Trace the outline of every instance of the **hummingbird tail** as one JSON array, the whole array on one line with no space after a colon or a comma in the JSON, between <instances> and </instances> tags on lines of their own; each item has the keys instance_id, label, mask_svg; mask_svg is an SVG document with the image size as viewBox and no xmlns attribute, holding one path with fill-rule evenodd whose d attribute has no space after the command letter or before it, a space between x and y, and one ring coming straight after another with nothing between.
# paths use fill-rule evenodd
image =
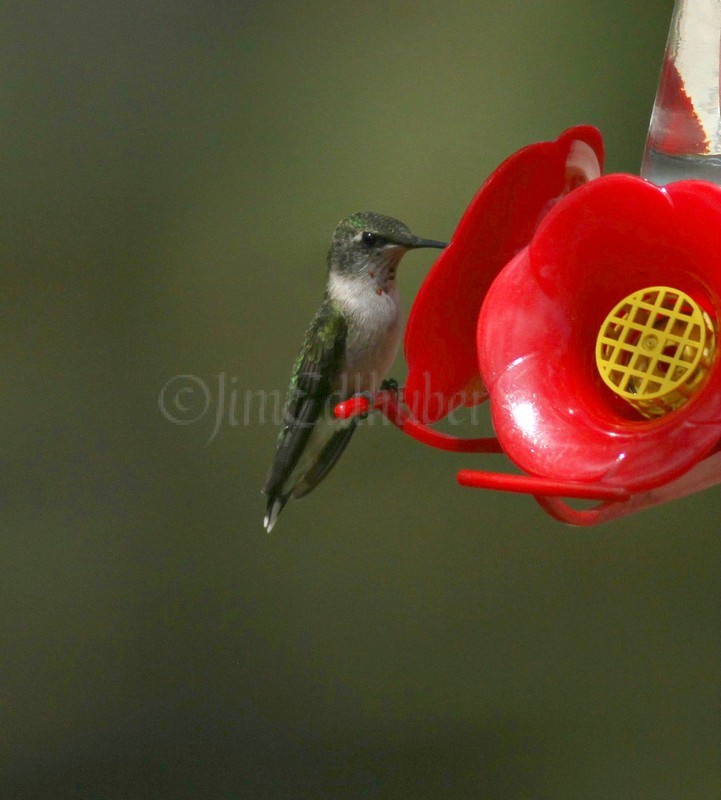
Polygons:
<instances>
[{"instance_id":1,"label":"hummingbird tail","mask_svg":"<svg viewBox=\"0 0 721 800\"><path fill-rule=\"evenodd\" d=\"M264 518L264 527L269 534L272 530L280 513L288 500L288 496L271 495L268 499L266 514Z\"/></svg>"}]
</instances>

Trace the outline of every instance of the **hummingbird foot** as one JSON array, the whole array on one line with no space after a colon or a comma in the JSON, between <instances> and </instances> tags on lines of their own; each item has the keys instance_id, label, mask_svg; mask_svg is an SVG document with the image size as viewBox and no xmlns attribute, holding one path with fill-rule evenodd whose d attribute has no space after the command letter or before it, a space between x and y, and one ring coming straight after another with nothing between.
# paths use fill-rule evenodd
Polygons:
<instances>
[{"instance_id":1,"label":"hummingbird foot","mask_svg":"<svg viewBox=\"0 0 721 800\"><path fill-rule=\"evenodd\" d=\"M365 420L374 409L375 397L374 393L370 391L363 391L353 396L358 397L365 399L368 405L368 410L358 415L358 420Z\"/></svg>"},{"instance_id":2,"label":"hummingbird foot","mask_svg":"<svg viewBox=\"0 0 721 800\"><path fill-rule=\"evenodd\" d=\"M396 394L400 391L398 382L394 379L390 378L382 381L379 388L379 392L363 391L352 395L352 398L363 398L367 404L367 410L356 415L359 420L365 420L371 412L376 409L376 401L380 392L391 392Z\"/></svg>"}]
</instances>

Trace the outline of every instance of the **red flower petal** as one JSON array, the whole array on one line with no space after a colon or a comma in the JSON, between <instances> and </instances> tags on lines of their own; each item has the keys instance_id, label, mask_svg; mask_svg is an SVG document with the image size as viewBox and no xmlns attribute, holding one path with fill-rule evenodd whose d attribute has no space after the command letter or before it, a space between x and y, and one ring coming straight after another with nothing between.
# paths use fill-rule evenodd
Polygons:
<instances>
[{"instance_id":1,"label":"red flower petal","mask_svg":"<svg viewBox=\"0 0 721 800\"><path fill-rule=\"evenodd\" d=\"M613 175L594 181L560 203L543 222L531 244L503 270L488 293L479 318L478 351L483 377L490 391L494 426L505 453L527 472L555 480L593 481L638 491L661 485L686 471L721 440L721 362L717 356L704 385L686 405L656 420L644 420L604 384L594 364L595 338L608 312L625 296L646 286L667 285L691 295L719 324L721 310L721 188L696 181L679 182L662 189L633 176Z\"/></svg>"},{"instance_id":2,"label":"red flower petal","mask_svg":"<svg viewBox=\"0 0 721 800\"><path fill-rule=\"evenodd\" d=\"M405 340L405 354L409 368L404 397L413 413L424 422L436 421L461 403L472 405L479 401L478 392L484 391L479 374L475 341L476 322L482 302L494 278L512 257L529 242L541 219L560 198L581 184L600 175L603 158L601 134L592 126L579 126L567 130L555 141L529 145L511 156L490 176L466 210L448 247L437 260L420 289L410 313Z\"/></svg>"}]
</instances>

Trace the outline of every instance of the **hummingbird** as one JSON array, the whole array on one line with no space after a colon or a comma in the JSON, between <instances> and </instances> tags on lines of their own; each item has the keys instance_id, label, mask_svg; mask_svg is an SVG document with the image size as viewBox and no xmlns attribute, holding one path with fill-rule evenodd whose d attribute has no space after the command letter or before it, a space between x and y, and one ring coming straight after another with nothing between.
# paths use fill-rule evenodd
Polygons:
<instances>
[{"instance_id":1,"label":"hummingbird","mask_svg":"<svg viewBox=\"0 0 721 800\"><path fill-rule=\"evenodd\" d=\"M416 237L401 221L373 212L357 212L340 221L333 234L327 258L327 282L324 298L307 331L290 379L284 411L284 424L279 435L274 461L262 491L268 497L264 526L269 533L290 498L301 499L323 480L342 454L357 426L357 419L339 420L333 414L334 405L356 394L372 394L380 388L397 354L402 332L402 317L395 273L401 258L408 250L422 248L445 248L447 243Z\"/></svg>"}]
</instances>

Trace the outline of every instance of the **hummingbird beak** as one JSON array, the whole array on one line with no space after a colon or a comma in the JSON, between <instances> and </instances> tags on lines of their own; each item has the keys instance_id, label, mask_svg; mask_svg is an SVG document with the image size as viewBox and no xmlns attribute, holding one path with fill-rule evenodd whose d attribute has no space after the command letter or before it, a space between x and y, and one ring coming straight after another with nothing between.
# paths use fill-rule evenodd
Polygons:
<instances>
[{"instance_id":1,"label":"hummingbird beak","mask_svg":"<svg viewBox=\"0 0 721 800\"><path fill-rule=\"evenodd\" d=\"M448 243L434 240L420 238L413 236L405 246L409 248L433 248L442 249L447 247Z\"/></svg>"}]
</instances>

